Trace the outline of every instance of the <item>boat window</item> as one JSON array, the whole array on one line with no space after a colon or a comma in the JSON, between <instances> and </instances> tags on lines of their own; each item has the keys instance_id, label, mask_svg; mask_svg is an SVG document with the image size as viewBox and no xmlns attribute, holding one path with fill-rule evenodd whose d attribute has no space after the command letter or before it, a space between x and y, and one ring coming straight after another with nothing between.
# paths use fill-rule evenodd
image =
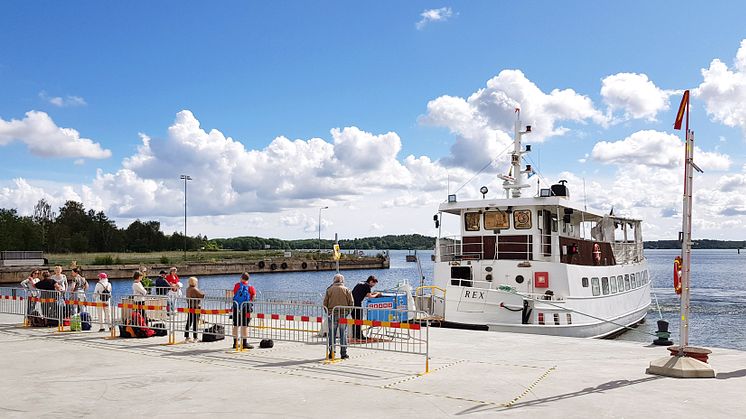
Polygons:
<instances>
[{"instance_id":1,"label":"boat window","mask_svg":"<svg viewBox=\"0 0 746 419\"><path fill-rule=\"evenodd\" d=\"M624 290L624 282L622 274L617 277L618 288L619 292L623 292Z\"/></svg>"},{"instance_id":2,"label":"boat window","mask_svg":"<svg viewBox=\"0 0 746 419\"><path fill-rule=\"evenodd\" d=\"M646 271L643 271L643 273L645 280L646 285L649 281L649 273L646 269Z\"/></svg>"},{"instance_id":3,"label":"boat window","mask_svg":"<svg viewBox=\"0 0 746 419\"><path fill-rule=\"evenodd\" d=\"M468 212L464 214L465 231L480 231L480 217L478 212Z\"/></svg>"},{"instance_id":4,"label":"boat window","mask_svg":"<svg viewBox=\"0 0 746 419\"><path fill-rule=\"evenodd\" d=\"M567 324L570 325L572 324L572 317L571 313L566 313L566 316Z\"/></svg>"},{"instance_id":5,"label":"boat window","mask_svg":"<svg viewBox=\"0 0 746 419\"><path fill-rule=\"evenodd\" d=\"M611 276L610 279L610 290L612 294L618 293L617 292L617 283L616 278L615 276Z\"/></svg>"},{"instance_id":6,"label":"boat window","mask_svg":"<svg viewBox=\"0 0 746 419\"><path fill-rule=\"evenodd\" d=\"M510 226L509 217L507 212L497 211L488 211L484 213L484 226L485 230L493 230L508 229Z\"/></svg>"},{"instance_id":7,"label":"boat window","mask_svg":"<svg viewBox=\"0 0 746 419\"><path fill-rule=\"evenodd\" d=\"M452 266L451 269L451 285L455 286L472 287L472 276L471 267L467 266Z\"/></svg>"},{"instance_id":8,"label":"boat window","mask_svg":"<svg viewBox=\"0 0 746 419\"><path fill-rule=\"evenodd\" d=\"M513 224L515 229L532 229L531 214L531 210L513 210Z\"/></svg>"},{"instance_id":9,"label":"boat window","mask_svg":"<svg viewBox=\"0 0 746 419\"><path fill-rule=\"evenodd\" d=\"M625 290L630 290L631 288L630 278L629 274L625 274L624 277L625 286Z\"/></svg>"},{"instance_id":10,"label":"boat window","mask_svg":"<svg viewBox=\"0 0 746 419\"><path fill-rule=\"evenodd\" d=\"M608 295L609 293L609 282L608 277L602 277L601 280L602 293L605 295Z\"/></svg>"},{"instance_id":11,"label":"boat window","mask_svg":"<svg viewBox=\"0 0 746 419\"><path fill-rule=\"evenodd\" d=\"M599 279L598 277L594 277L591 279L592 289L592 293L595 297L596 296L600 295L600 290Z\"/></svg>"},{"instance_id":12,"label":"boat window","mask_svg":"<svg viewBox=\"0 0 746 419\"><path fill-rule=\"evenodd\" d=\"M631 273L633 274L630 274L631 278L631 285L633 289L638 287L637 279L637 275L635 273Z\"/></svg>"},{"instance_id":13,"label":"boat window","mask_svg":"<svg viewBox=\"0 0 746 419\"><path fill-rule=\"evenodd\" d=\"M584 277L581 279L582 287L587 287L589 286L589 282L587 277Z\"/></svg>"}]
</instances>

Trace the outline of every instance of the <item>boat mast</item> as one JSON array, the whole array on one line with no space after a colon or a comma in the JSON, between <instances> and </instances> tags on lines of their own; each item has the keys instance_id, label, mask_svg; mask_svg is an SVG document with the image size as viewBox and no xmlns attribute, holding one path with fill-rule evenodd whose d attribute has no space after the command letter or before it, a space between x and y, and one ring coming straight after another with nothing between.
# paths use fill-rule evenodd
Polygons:
<instances>
[{"instance_id":1,"label":"boat mast","mask_svg":"<svg viewBox=\"0 0 746 419\"><path fill-rule=\"evenodd\" d=\"M521 169L521 156L531 151L530 146L526 146L525 150L522 150L521 139L523 135L531 132L531 125L526 126L525 131L521 131L520 108L515 108L516 118L514 129L514 149L511 155L511 167L508 174L497 176L502 180L506 198L517 198L521 196L521 189L530 187L525 176L532 171L529 165L524 172Z\"/></svg>"}]
</instances>

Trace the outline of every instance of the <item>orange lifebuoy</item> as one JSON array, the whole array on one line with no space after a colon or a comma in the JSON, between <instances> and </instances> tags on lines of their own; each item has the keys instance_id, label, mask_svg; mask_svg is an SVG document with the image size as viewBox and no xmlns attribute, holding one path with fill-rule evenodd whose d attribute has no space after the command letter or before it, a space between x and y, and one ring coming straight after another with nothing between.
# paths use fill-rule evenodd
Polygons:
<instances>
[{"instance_id":1,"label":"orange lifebuoy","mask_svg":"<svg viewBox=\"0 0 746 419\"><path fill-rule=\"evenodd\" d=\"M600 264L601 260L601 252L600 247L598 243L594 243L593 248L593 258L596 263L596 264Z\"/></svg>"},{"instance_id":2,"label":"orange lifebuoy","mask_svg":"<svg viewBox=\"0 0 746 419\"><path fill-rule=\"evenodd\" d=\"M673 275L674 289L677 295L682 293L681 275L681 271L682 259L680 256L677 256L674 261L674 270Z\"/></svg>"}]
</instances>

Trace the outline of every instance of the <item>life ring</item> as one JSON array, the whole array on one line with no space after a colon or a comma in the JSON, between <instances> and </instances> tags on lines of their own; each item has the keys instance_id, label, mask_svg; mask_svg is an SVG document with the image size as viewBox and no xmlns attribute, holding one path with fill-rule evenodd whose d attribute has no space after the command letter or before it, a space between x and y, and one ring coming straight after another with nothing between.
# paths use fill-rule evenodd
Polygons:
<instances>
[{"instance_id":1,"label":"life ring","mask_svg":"<svg viewBox=\"0 0 746 419\"><path fill-rule=\"evenodd\" d=\"M288 268L288 264L285 262L284 261L281 265L281 269L283 269L283 270Z\"/></svg>"},{"instance_id":2,"label":"life ring","mask_svg":"<svg viewBox=\"0 0 746 419\"><path fill-rule=\"evenodd\" d=\"M682 276L681 267L683 261L681 257L677 256L674 261L674 270L673 275L674 289L677 295L682 293L681 274Z\"/></svg>"},{"instance_id":3,"label":"life ring","mask_svg":"<svg viewBox=\"0 0 746 419\"><path fill-rule=\"evenodd\" d=\"M601 252L600 247L598 243L594 243L593 246L593 250L592 252L593 256L593 260L594 260L596 264L600 264L601 260Z\"/></svg>"},{"instance_id":4,"label":"life ring","mask_svg":"<svg viewBox=\"0 0 746 419\"><path fill-rule=\"evenodd\" d=\"M303 261L301 265L302 269L307 269L307 266L308 268L307 262Z\"/></svg>"},{"instance_id":5,"label":"life ring","mask_svg":"<svg viewBox=\"0 0 746 419\"><path fill-rule=\"evenodd\" d=\"M260 261L258 262L258 266L260 269L264 269L265 265L265 262L264 261Z\"/></svg>"},{"instance_id":6,"label":"life ring","mask_svg":"<svg viewBox=\"0 0 746 419\"><path fill-rule=\"evenodd\" d=\"M277 269L277 265L274 263L273 262L270 266L271 271L272 270L276 270Z\"/></svg>"}]
</instances>

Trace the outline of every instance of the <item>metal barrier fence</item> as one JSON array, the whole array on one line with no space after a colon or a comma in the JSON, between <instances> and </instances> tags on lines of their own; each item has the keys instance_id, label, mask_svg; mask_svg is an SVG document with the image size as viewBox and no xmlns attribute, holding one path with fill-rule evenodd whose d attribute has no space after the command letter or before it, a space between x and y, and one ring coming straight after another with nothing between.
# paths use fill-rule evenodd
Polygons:
<instances>
[{"instance_id":1,"label":"metal barrier fence","mask_svg":"<svg viewBox=\"0 0 746 419\"><path fill-rule=\"evenodd\" d=\"M183 333L186 341L190 334L195 340L201 335L203 341L223 340L226 336L230 336L234 333L229 329L232 327L233 303L232 299L207 296L201 299L192 299L181 297L170 300L167 324L169 328L169 343L176 343L177 333Z\"/></svg>"},{"instance_id":2,"label":"metal barrier fence","mask_svg":"<svg viewBox=\"0 0 746 419\"><path fill-rule=\"evenodd\" d=\"M325 343L324 332L324 321L328 315L326 308L319 304L312 304L289 302L256 301L242 304L242 316L247 319L248 338L267 339L308 343Z\"/></svg>"},{"instance_id":3,"label":"metal barrier fence","mask_svg":"<svg viewBox=\"0 0 746 419\"><path fill-rule=\"evenodd\" d=\"M308 292L278 291L258 291L256 300L262 301L275 302L315 304L320 304L323 300L323 294L320 293Z\"/></svg>"},{"instance_id":4,"label":"metal barrier fence","mask_svg":"<svg viewBox=\"0 0 746 419\"><path fill-rule=\"evenodd\" d=\"M414 354L425 356L425 373L429 373L429 320L422 320L428 316L425 312L414 310L400 310L338 306L333 309L329 324L328 358L334 361L338 348L342 358L346 358L347 352L350 348ZM348 327L351 329L348 334Z\"/></svg>"}]
</instances>

